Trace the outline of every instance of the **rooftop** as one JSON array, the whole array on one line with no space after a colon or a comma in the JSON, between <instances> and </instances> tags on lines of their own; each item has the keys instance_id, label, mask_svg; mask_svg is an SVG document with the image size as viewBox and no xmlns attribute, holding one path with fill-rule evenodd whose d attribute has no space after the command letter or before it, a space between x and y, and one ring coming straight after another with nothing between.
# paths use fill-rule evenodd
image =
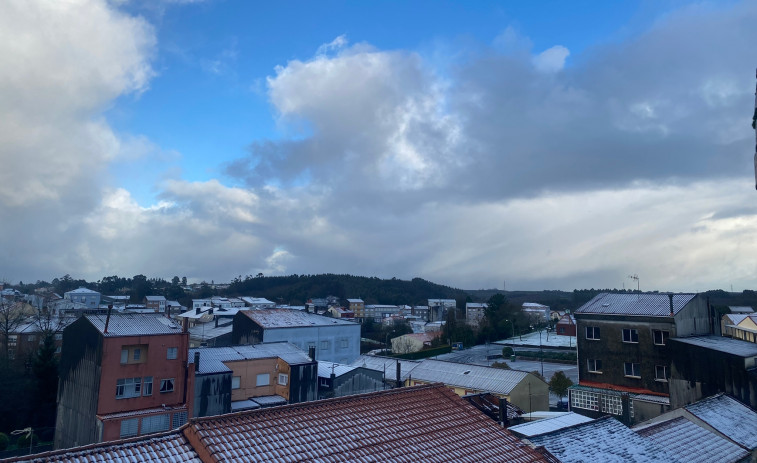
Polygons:
<instances>
[{"instance_id":1,"label":"rooftop","mask_svg":"<svg viewBox=\"0 0 757 463\"><path fill-rule=\"evenodd\" d=\"M82 287L69 291L63 294L100 294L99 292Z\"/></svg>"},{"instance_id":2,"label":"rooftop","mask_svg":"<svg viewBox=\"0 0 757 463\"><path fill-rule=\"evenodd\" d=\"M324 378L329 378L332 373L333 372L336 377L343 375L352 371L358 368L357 366L353 366L330 362L318 361L318 376Z\"/></svg>"},{"instance_id":3,"label":"rooftop","mask_svg":"<svg viewBox=\"0 0 757 463\"><path fill-rule=\"evenodd\" d=\"M757 412L738 401L724 394L719 394L683 407L690 413L735 442L750 450L757 449Z\"/></svg>"},{"instance_id":4,"label":"rooftop","mask_svg":"<svg viewBox=\"0 0 757 463\"><path fill-rule=\"evenodd\" d=\"M303 311L287 309L272 309L270 310L244 310L240 312L264 328L284 328L295 327L318 326L327 326L340 325L359 326L358 324L348 321L309 313Z\"/></svg>"},{"instance_id":5,"label":"rooftop","mask_svg":"<svg viewBox=\"0 0 757 463\"><path fill-rule=\"evenodd\" d=\"M145 296L145 299L148 301L164 301L167 299L163 296Z\"/></svg>"},{"instance_id":6,"label":"rooftop","mask_svg":"<svg viewBox=\"0 0 757 463\"><path fill-rule=\"evenodd\" d=\"M697 337L673 338L671 340L701 347L739 356L744 357L748 357L757 356L757 344L746 341L719 336L695 336Z\"/></svg>"},{"instance_id":7,"label":"rooftop","mask_svg":"<svg viewBox=\"0 0 757 463\"><path fill-rule=\"evenodd\" d=\"M693 463L708 463L716 461L722 463L735 462L749 456L749 452L735 444L697 425L683 417L680 417L635 430L639 435L651 440L677 456L680 460Z\"/></svg>"},{"instance_id":8,"label":"rooftop","mask_svg":"<svg viewBox=\"0 0 757 463\"><path fill-rule=\"evenodd\" d=\"M604 417L599 419L529 438L534 444L544 446L563 463L606 462L642 463L673 462L679 461L665 451L664 447L639 435L612 417Z\"/></svg>"},{"instance_id":9,"label":"rooftop","mask_svg":"<svg viewBox=\"0 0 757 463\"><path fill-rule=\"evenodd\" d=\"M528 372L516 370L508 370L490 367L426 359L414 368L411 373L412 378L427 382L438 382L463 388L480 391L486 391L501 394L508 394L524 379L528 376Z\"/></svg>"},{"instance_id":10,"label":"rooftop","mask_svg":"<svg viewBox=\"0 0 757 463\"><path fill-rule=\"evenodd\" d=\"M51 463L120 463L124 462L139 463L187 462L192 463L201 463L200 459L181 431L172 431L167 433L155 434L149 436L103 443L42 453L33 455L13 458L3 461L10 462Z\"/></svg>"},{"instance_id":11,"label":"rooftop","mask_svg":"<svg viewBox=\"0 0 757 463\"><path fill-rule=\"evenodd\" d=\"M421 363L418 361L408 360L404 360L388 357L362 355L350 364L353 366L363 367L378 371L385 372L385 380L396 381L396 367L398 361L401 366L401 380L405 380L411 371Z\"/></svg>"},{"instance_id":12,"label":"rooftop","mask_svg":"<svg viewBox=\"0 0 757 463\"><path fill-rule=\"evenodd\" d=\"M194 364L195 351L200 353L200 374L211 374L232 371L224 362L229 362L270 358L280 358L291 365L310 363L311 361L307 354L293 345L286 342L276 342L253 345L222 347L206 347L189 349L188 364Z\"/></svg>"},{"instance_id":13,"label":"rooftop","mask_svg":"<svg viewBox=\"0 0 757 463\"><path fill-rule=\"evenodd\" d=\"M645 316L670 316L670 300L668 294L652 293L601 293L575 311L576 314L599 314ZM673 294L673 313L678 314L691 300L695 298L697 294Z\"/></svg>"},{"instance_id":14,"label":"rooftop","mask_svg":"<svg viewBox=\"0 0 757 463\"><path fill-rule=\"evenodd\" d=\"M731 311L731 313L753 313L754 309L750 306L728 306Z\"/></svg>"},{"instance_id":15,"label":"rooftop","mask_svg":"<svg viewBox=\"0 0 757 463\"><path fill-rule=\"evenodd\" d=\"M514 432L518 435L526 437L530 437L558 430L566 427L591 421L592 419L582 415L572 412L562 413L557 416L544 419L540 419L507 428L512 432Z\"/></svg>"},{"instance_id":16,"label":"rooftop","mask_svg":"<svg viewBox=\"0 0 757 463\"><path fill-rule=\"evenodd\" d=\"M131 336L152 335L178 334L182 333L181 326L172 320L161 314L119 313L112 313L108 325L108 333L104 332L107 316L106 314L88 315L83 316L98 330L106 337Z\"/></svg>"},{"instance_id":17,"label":"rooftop","mask_svg":"<svg viewBox=\"0 0 757 463\"><path fill-rule=\"evenodd\" d=\"M193 419L186 431L192 441L197 441L219 462L234 461L276 462L291 461L366 462L388 461L459 462L548 462L544 455L531 448L442 385L430 385L392 390L231 414L222 416Z\"/></svg>"}]
</instances>

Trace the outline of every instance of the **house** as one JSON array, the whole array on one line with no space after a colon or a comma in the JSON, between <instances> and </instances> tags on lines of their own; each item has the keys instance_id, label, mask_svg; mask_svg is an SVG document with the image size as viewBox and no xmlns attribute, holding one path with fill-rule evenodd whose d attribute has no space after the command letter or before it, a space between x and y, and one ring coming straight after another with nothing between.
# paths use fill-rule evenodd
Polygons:
<instances>
[{"instance_id":1,"label":"house","mask_svg":"<svg viewBox=\"0 0 757 463\"><path fill-rule=\"evenodd\" d=\"M724 392L747 404L753 408L757 408L757 344L745 341L718 336L698 336L694 337L670 338L671 359L671 374L669 381L671 407L677 408L697 401L705 397Z\"/></svg>"},{"instance_id":2,"label":"house","mask_svg":"<svg viewBox=\"0 0 757 463\"><path fill-rule=\"evenodd\" d=\"M550 307L542 304L529 302L522 303L521 312L525 314L532 324L536 325L537 324L545 323L550 320L551 312Z\"/></svg>"},{"instance_id":3,"label":"house","mask_svg":"<svg viewBox=\"0 0 757 463\"><path fill-rule=\"evenodd\" d=\"M70 291L64 293L64 299L73 302L82 303L87 309L99 309L101 296L99 292L80 287L80 288Z\"/></svg>"},{"instance_id":4,"label":"house","mask_svg":"<svg viewBox=\"0 0 757 463\"><path fill-rule=\"evenodd\" d=\"M485 314L488 304L484 303L466 303L466 310L465 314L466 322L473 326L478 326L484 318Z\"/></svg>"},{"instance_id":5,"label":"house","mask_svg":"<svg viewBox=\"0 0 757 463\"><path fill-rule=\"evenodd\" d=\"M598 419L530 437L529 441L536 445L543 446L562 463L609 462L642 463L656 463L660 462L683 463L663 446L641 436L630 429L611 416L606 416Z\"/></svg>"},{"instance_id":6,"label":"house","mask_svg":"<svg viewBox=\"0 0 757 463\"><path fill-rule=\"evenodd\" d=\"M683 418L691 423L723 439L736 445L748 453L751 457L750 461L757 461L757 412L739 401L725 394L719 394L671 411L633 427L641 436L660 432L664 434L656 438L662 440L666 434L670 434L675 430L688 432L685 443L676 443L675 451L684 453L692 458L681 459L685 461L695 461L693 449L699 447L702 453L713 450L702 448L707 441L721 448L721 452L711 459L702 461L739 461L736 450L731 446L726 446L721 440L717 440L679 421L672 422L678 418ZM669 423L658 428L654 427L650 430L650 426L664 423ZM697 435L701 436L702 442L695 442ZM692 448L686 449L686 444ZM669 431L669 427L674 429Z\"/></svg>"},{"instance_id":7,"label":"house","mask_svg":"<svg viewBox=\"0 0 757 463\"><path fill-rule=\"evenodd\" d=\"M233 345L232 336L233 324L231 320L225 320L215 317L212 322L202 322L202 318L190 328L188 330L190 347L221 347Z\"/></svg>"},{"instance_id":8,"label":"house","mask_svg":"<svg viewBox=\"0 0 757 463\"><path fill-rule=\"evenodd\" d=\"M198 348L190 349L188 359L189 364L188 397L187 406L191 417L209 416L223 414L246 409L258 408L275 404L297 403L317 399L317 363L301 350L288 343L276 343L240 346Z\"/></svg>"},{"instance_id":9,"label":"house","mask_svg":"<svg viewBox=\"0 0 757 463\"><path fill-rule=\"evenodd\" d=\"M739 321L738 324L732 327L732 338L739 339L753 343L757 343L757 314L750 314Z\"/></svg>"},{"instance_id":10,"label":"house","mask_svg":"<svg viewBox=\"0 0 757 463\"><path fill-rule=\"evenodd\" d=\"M729 306L730 313L735 314L750 314L755 312L754 308L750 306Z\"/></svg>"},{"instance_id":11,"label":"house","mask_svg":"<svg viewBox=\"0 0 757 463\"><path fill-rule=\"evenodd\" d=\"M413 306L411 312L412 315L415 316L424 321L427 322L429 321L429 307L427 306L422 306L418 305L420 306Z\"/></svg>"},{"instance_id":12,"label":"house","mask_svg":"<svg viewBox=\"0 0 757 463\"><path fill-rule=\"evenodd\" d=\"M414 333L406 334L391 339L391 346L392 353L406 354L413 352L417 352L426 348L430 347L433 341L441 337L442 333L441 331L434 332Z\"/></svg>"},{"instance_id":13,"label":"house","mask_svg":"<svg viewBox=\"0 0 757 463\"><path fill-rule=\"evenodd\" d=\"M441 384L409 388L404 388L318 401L245 411L219 416L193 418L178 430L149 436L39 454L31 457L34 462L66 463L138 461L145 462L169 461L198 463L311 461L346 462L407 462L444 463L451 461L465 463L560 463L550 453L516 437ZM14 462L31 460L29 455L8 460Z\"/></svg>"},{"instance_id":14,"label":"house","mask_svg":"<svg viewBox=\"0 0 757 463\"><path fill-rule=\"evenodd\" d=\"M364 318L365 304L362 299L356 298L358 299L347 299L348 305L348 309L354 313L356 318L361 320Z\"/></svg>"},{"instance_id":15,"label":"house","mask_svg":"<svg viewBox=\"0 0 757 463\"><path fill-rule=\"evenodd\" d=\"M364 319L372 318L374 321L379 322L386 318L401 315L401 307L394 305L383 305L375 304L373 305L365 305L364 314Z\"/></svg>"},{"instance_id":16,"label":"house","mask_svg":"<svg viewBox=\"0 0 757 463\"><path fill-rule=\"evenodd\" d=\"M151 309L155 312L166 313L166 305L167 299L163 296L145 296L143 303L147 309Z\"/></svg>"},{"instance_id":17,"label":"house","mask_svg":"<svg viewBox=\"0 0 757 463\"><path fill-rule=\"evenodd\" d=\"M354 319L356 315L352 311L345 309L341 307L330 307L327 312L328 315L334 318Z\"/></svg>"},{"instance_id":18,"label":"house","mask_svg":"<svg viewBox=\"0 0 757 463\"><path fill-rule=\"evenodd\" d=\"M63 346L61 354L55 441L55 449L107 441L177 428L187 422L186 390L188 335L179 325L161 314L112 314L108 316L98 315L84 315L66 327L63 333Z\"/></svg>"},{"instance_id":19,"label":"house","mask_svg":"<svg viewBox=\"0 0 757 463\"><path fill-rule=\"evenodd\" d=\"M757 315L757 314L747 313L733 313L729 314L724 314L721 318L721 336L734 337L734 332L737 327L743 320L751 315ZM739 338L744 339L743 335Z\"/></svg>"},{"instance_id":20,"label":"house","mask_svg":"<svg viewBox=\"0 0 757 463\"><path fill-rule=\"evenodd\" d=\"M569 389L570 410L595 418L607 414L618 415L627 425L651 418L669 408L669 383L671 364L670 338L709 334L714 328L707 302L703 296L695 294L627 293L601 293L575 311L577 337L579 384Z\"/></svg>"},{"instance_id":21,"label":"house","mask_svg":"<svg viewBox=\"0 0 757 463\"><path fill-rule=\"evenodd\" d=\"M427 303L428 305L428 321L433 322L445 320L447 315L448 310L456 310L456 301L453 299L428 299Z\"/></svg>"},{"instance_id":22,"label":"house","mask_svg":"<svg viewBox=\"0 0 757 463\"><path fill-rule=\"evenodd\" d=\"M233 318L232 345L257 344L264 342L289 342L306 351L311 347L316 347L316 359L340 363L350 363L360 355L360 325L350 321L313 314L303 311L283 309L272 309L268 310L242 310Z\"/></svg>"},{"instance_id":23,"label":"house","mask_svg":"<svg viewBox=\"0 0 757 463\"><path fill-rule=\"evenodd\" d=\"M559 320L556 325L556 334L566 336L576 336L576 323L574 315L566 313Z\"/></svg>"},{"instance_id":24,"label":"house","mask_svg":"<svg viewBox=\"0 0 757 463\"><path fill-rule=\"evenodd\" d=\"M349 365L368 368L380 372L384 379L385 384L390 387L397 387L402 386L407 378L409 372L422 362L419 361L399 359L390 357L367 355L362 355Z\"/></svg>"},{"instance_id":25,"label":"house","mask_svg":"<svg viewBox=\"0 0 757 463\"><path fill-rule=\"evenodd\" d=\"M240 299L244 302L245 306L250 308L261 309L273 308L277 305L275 303L269 300L264 298L248 297L241 297Z\"/></svg>"},{"instance_id":26,"label":"house","mask_svg":"<svg viewBox=\"0 0 757 463\"><path fill-rule=\"evenodd\" d=\"M521 371L427 359L426 358L409 371L401 373L406 386L410 386L440 382L444 384L460 396L488 392L506 399L510 402L526 412L549 409L549 392L547 383L532 373Z\"/></svg>"},{"instance_id":27,"label":"house","mask_svg":"<svg viewBox=\"0 0 757 463\"><path fill-rule=\"evenodd\" d=\"M378 391L386 389L384 382L383 374L378 371L364 367L339 364L331 362L318 361L318 399L332 398Z\"/></svg>"}]
</instances>

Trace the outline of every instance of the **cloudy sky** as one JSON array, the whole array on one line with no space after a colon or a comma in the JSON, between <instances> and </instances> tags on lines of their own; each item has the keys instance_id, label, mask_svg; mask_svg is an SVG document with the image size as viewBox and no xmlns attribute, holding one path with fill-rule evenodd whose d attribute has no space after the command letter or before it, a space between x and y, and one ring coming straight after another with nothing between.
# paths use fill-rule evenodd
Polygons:
<instances>
[{"instance_id":1,"label":"cloudy sky","mask_svg":"<svg viewBox=\"0 0 757 463\"><path fill-rule=\"evenodd\" d=\"M756 289L757 283L757 203L752 164L755 134L751 129L757 61L757 2L626 1L446 2L441 1L313 2L30 0L0 1L0 277L10 282L48 280L67 274L92 281L108 275L187 276L189 280L227 281L238 275L340 273L406 279L418 277L461 288L554 289L636 287L628 276L636 273L642 290Z\"/></svg>"}]
</instances>

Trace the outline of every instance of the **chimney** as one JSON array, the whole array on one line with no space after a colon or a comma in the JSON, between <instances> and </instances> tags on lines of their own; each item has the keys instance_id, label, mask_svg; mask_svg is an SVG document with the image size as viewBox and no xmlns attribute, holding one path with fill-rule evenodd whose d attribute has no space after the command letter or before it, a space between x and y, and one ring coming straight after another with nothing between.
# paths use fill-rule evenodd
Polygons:
<instances>
[{"instance_id":1,"label":"chimney","mask_svg":"<svg viewBox=\"0 0 757 463\"><path fill-rule=\"evenodd\" d=\"M104 333L108 333L109 320L110 320L111 313L113 306L114 305L110 304L108 306L108 310L104 329Z\"/></svg>"},{"instance_id":2,"label":"chimney","mask_svg":"<svg viewBox=\"0 0 757 463\"><path fill-rule=\"evenodd\" d=\"M674 316L673 299L673 294L668 294L669 299L670 315L671 317Z\"/></svg>"},{"instance_id":3,"label":"chimney","mask_svg":"<svg viewBox=\"0 0 757 463\"><path fill-rule=\"evenodd\" d=\"M215 326L217 329L218 325L218 318L220 317L214 317L215 319Z\"/></svg>"},{"instance_id":4,"label":"chimney","mask_svg":"<svg viewBox=\"0 0 757 463\"><path fill-rule=\"evenodd\" d=\"M308 355L311 359L313 361L317 360L316 359L316 350L315 346L309 346Z\"/></svg>"},{"instance_id":5,"label":"chimney","mask_svg":"<svg viewBox=\"0 0 757 463\"><path fill-rule=\"evenodd\" d=\"M200 315L201 313L201 309L202 308L198 307L196 309L196 315Z\"/></svg>"},{"instance_id":6,"label":"chimney","mask_svg":"<svg viewBox=\"0 0 757 463\"><path fill-rule=\"evenodd\" d=\"M183 318L182 319L182 331L183 333L187 333L188 331L189 319L185 317Z\"/></svg>"},{"instance_id":7,"label":"chimney","mask_svg":"<svg viewBox=\"0 0 757 463\"><path fill-rule=\"evenodd\" d=\"M396 377L397 387L402 387L401 372L401 364L398 359L396 365Z\"/></svg>"},{"instance_id":8,"label":"chimney","mask_svg":"<svg viewBox=\"0 0 757 463\"><path fill-rule=\"evenodd\" d=\"M194 354L194 364L196 374L198 371L199 373L200 357L200 353L201 352L197 351Z\"/></svg>"},{"instance_id":9,"label":"chimney","mask_svg":"<svg viewBox=\"0 0 757 463\"><path fill-rule=\"evenodd\" d=\"M170 318L171 316L171 307L169 304L166 309L167 317Z\"/></svg>"},{"instance_id":10,"label":"chimney","mask_svg":"<svg viewBox=\"0 0 757 463\"><path fill-rule=\"evenodd\" d=\"M508 425L507 408L508 402L506 398L499 397L499 411L498 409L499 416L499 422L501 426L505 427Z\"/></svg>"}]
</instances>

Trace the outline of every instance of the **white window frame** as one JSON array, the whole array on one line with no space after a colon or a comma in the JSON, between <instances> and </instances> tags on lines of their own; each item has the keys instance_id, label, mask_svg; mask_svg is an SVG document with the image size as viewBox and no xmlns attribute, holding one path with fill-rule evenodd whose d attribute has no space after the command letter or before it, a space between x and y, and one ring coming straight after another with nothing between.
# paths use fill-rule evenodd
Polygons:
<instances>
[{"instance_id":1,"label":"white window frame","mask_svg":"<svg viewBox=\"0 0 757 463\"><path fill-rule=\"evenodd\" d=\"M668 382L669 376L669 367L665 365L655 365L655 381L664 382ZM658 374L661 368L664 377L660 377L659 374Z\"/></svg>"},{"instance_id":2,"label":"white window frame","mask_svg":"<svg viewBox=\"0 0 757 463\"><path fill-rule=\"evenodd\" d=\"M586 326L585 335L586 333L586 339L589 340L600 340L601 338L601 332L600 327L596 326Z\"/></svg>"},{"instance_id":3,"label":"white window frame","mask_svg":"<svg viewBox=\"0 0 757 463\"><path fill-rule=\"evenodd\" d=\"M139 418L134 418L130 419L125 419L121 421L120 426L120 439L137 436L138 432Z\"/></svg>"},{"instance_id":4,"label":"white window frame","mask_svg":"<svg viewBox=\"0 0 757 463\"><path fill-rule=\"evenodd\" d=\"M173 413L172 420L173 429L179 428L180 427L187 423L188 415L187 411Z\"/></svg>"},{"instance_id":5,"label":"white window frame","mask_svg":"<svg viewBox=\"0 0 757 463\"><path fill-rule=\"evenodd\" d=\"M284 386L286 386L288 383L288 375L283 373L279 373L278 378L278 384Z\"/></svg>"},{"instance_id":6,"label":"white window frame","mask_svg":"<svg viewBox=\"0 0 757 463\"><path fill-rule=\"evenodd\" d=\"M241 376L233 376L232 378L231 385L231 389L240 389L241 385Z\"/></svg>"},{"instance_id":7,"label":"white window frame","mask_svg":"<svg viewBox=\"0 0 757 463\"><path fill-rule=\"evenodd\" d=\"M132 352L132 358L135 363L138 362L140 362L141 358L141 348L134 348Z\"/></svg>"},{"instance_id":8,"label":"white window frame","mask_svg":"<svg viewBox=\"0 0 757 463\"><path fill-rule=\"evenodd\" d=\"M630 378L641 379L640 363L628 362L624 362L624 376ZM631 374L628 374L630 365L630 370Z\"/></svg>"},{"instance_id":9,"label":"white window frame","mask_svg":"<svg viewBox=\"0 0 757 463\"><path fill-rule=\"evenodd\" d=\"M124 399L138 397L141 395L141 382L142 378L136 377L138 378L121 378L117 379L116 392L116 399Z\"/></svg>"},{"instance_id":10,"label":"white window frame","mask_svg":"<svg viewBox=\"0 0 757 463\"><path fill-rule=\"evenodd\" d=\"M588 372L593 373L602 373L602 363L601 359L587 359L587 368Z\"/></svg>"},{"instance_id":11,"label":"white window frame","mask_svg":"<svg viewBox=\"0 0 757 463\"><path fill-rule=\"evenodd\" d=\"M178 352L178 348L176 347L168 347L167 350L167 358L168 360L172 360L177 359Z\"/></svg>"},{"instance_id":12,"label":"white window frame","mask_svg":"<svg viewBox=\"0 0 757 463\"><path fill-rule=\"evenodd\" d=\"M160 388L160 392L163 393L169 393L174 391L175 382L175 378L167 378L161 380ZM169 388L170 385L170 390Z\"/></svg>"},{"instance_id":13,"label":"white window frame","mask_svg":"<svg viewBox=\"0 0 757 463\"><path fill-rule=\"evenodd\" d=\"M149 377L144 377L143 380L142 395L145 396L151 396L153 391L153 377L151 376Z\"/></svg>"},{"instance_id":14,"label":"white window frame","mask_svg":"<svg viewBox=\"0 0 757 463\"><path fill-rule=\"evenodd\" d=\"M170 414L161 414L159 415L155 415L143 417L141 423L140 435L148 434L153 433L165 431L169 430L170 426Z\"/></svg>"},{"instance_id":15,"label":"white window frame","mask_svg":"<svg viewBox=\"0 0 757 463\"><path fill-rule=\"evenodd\" d=\"M638 333L638 329L627 328L622 329L622 341L625 343L633 343L638 344L639 340Z\"/></svg>"},{"instance_id":16,"label":"white window frame","mask_svg":"<svg viewBox=\"0 0 757 463\"><path fill-rule=\"evenodd\" d=\"M669 337L669 331L667 330L653 330L653 341L654 345L665 346ZM660 338L662 342L658 342L658 333Z\"/></svg>"},{"instance_id":17,"label":"white window frame","mask_svg":"<svg viewBox=\"0 0 757 463\"><path fill-rule=\"evenodd\" d=\"M323 350L328 350L329 348L329 341L327 340L322 340L320 343L320 349Z\"/></svg>"},{"instance_id":18,"label":"white window frame","mask_svg":"<svg viewBox=\"0 0 757 463\"><path fill-rule=\"evenodd\" d=\"M270 384L270 375L271 374L267 373L256 374L256 386L258 387L262 387L269 386Z\"/></svg>"}]
</instances>

